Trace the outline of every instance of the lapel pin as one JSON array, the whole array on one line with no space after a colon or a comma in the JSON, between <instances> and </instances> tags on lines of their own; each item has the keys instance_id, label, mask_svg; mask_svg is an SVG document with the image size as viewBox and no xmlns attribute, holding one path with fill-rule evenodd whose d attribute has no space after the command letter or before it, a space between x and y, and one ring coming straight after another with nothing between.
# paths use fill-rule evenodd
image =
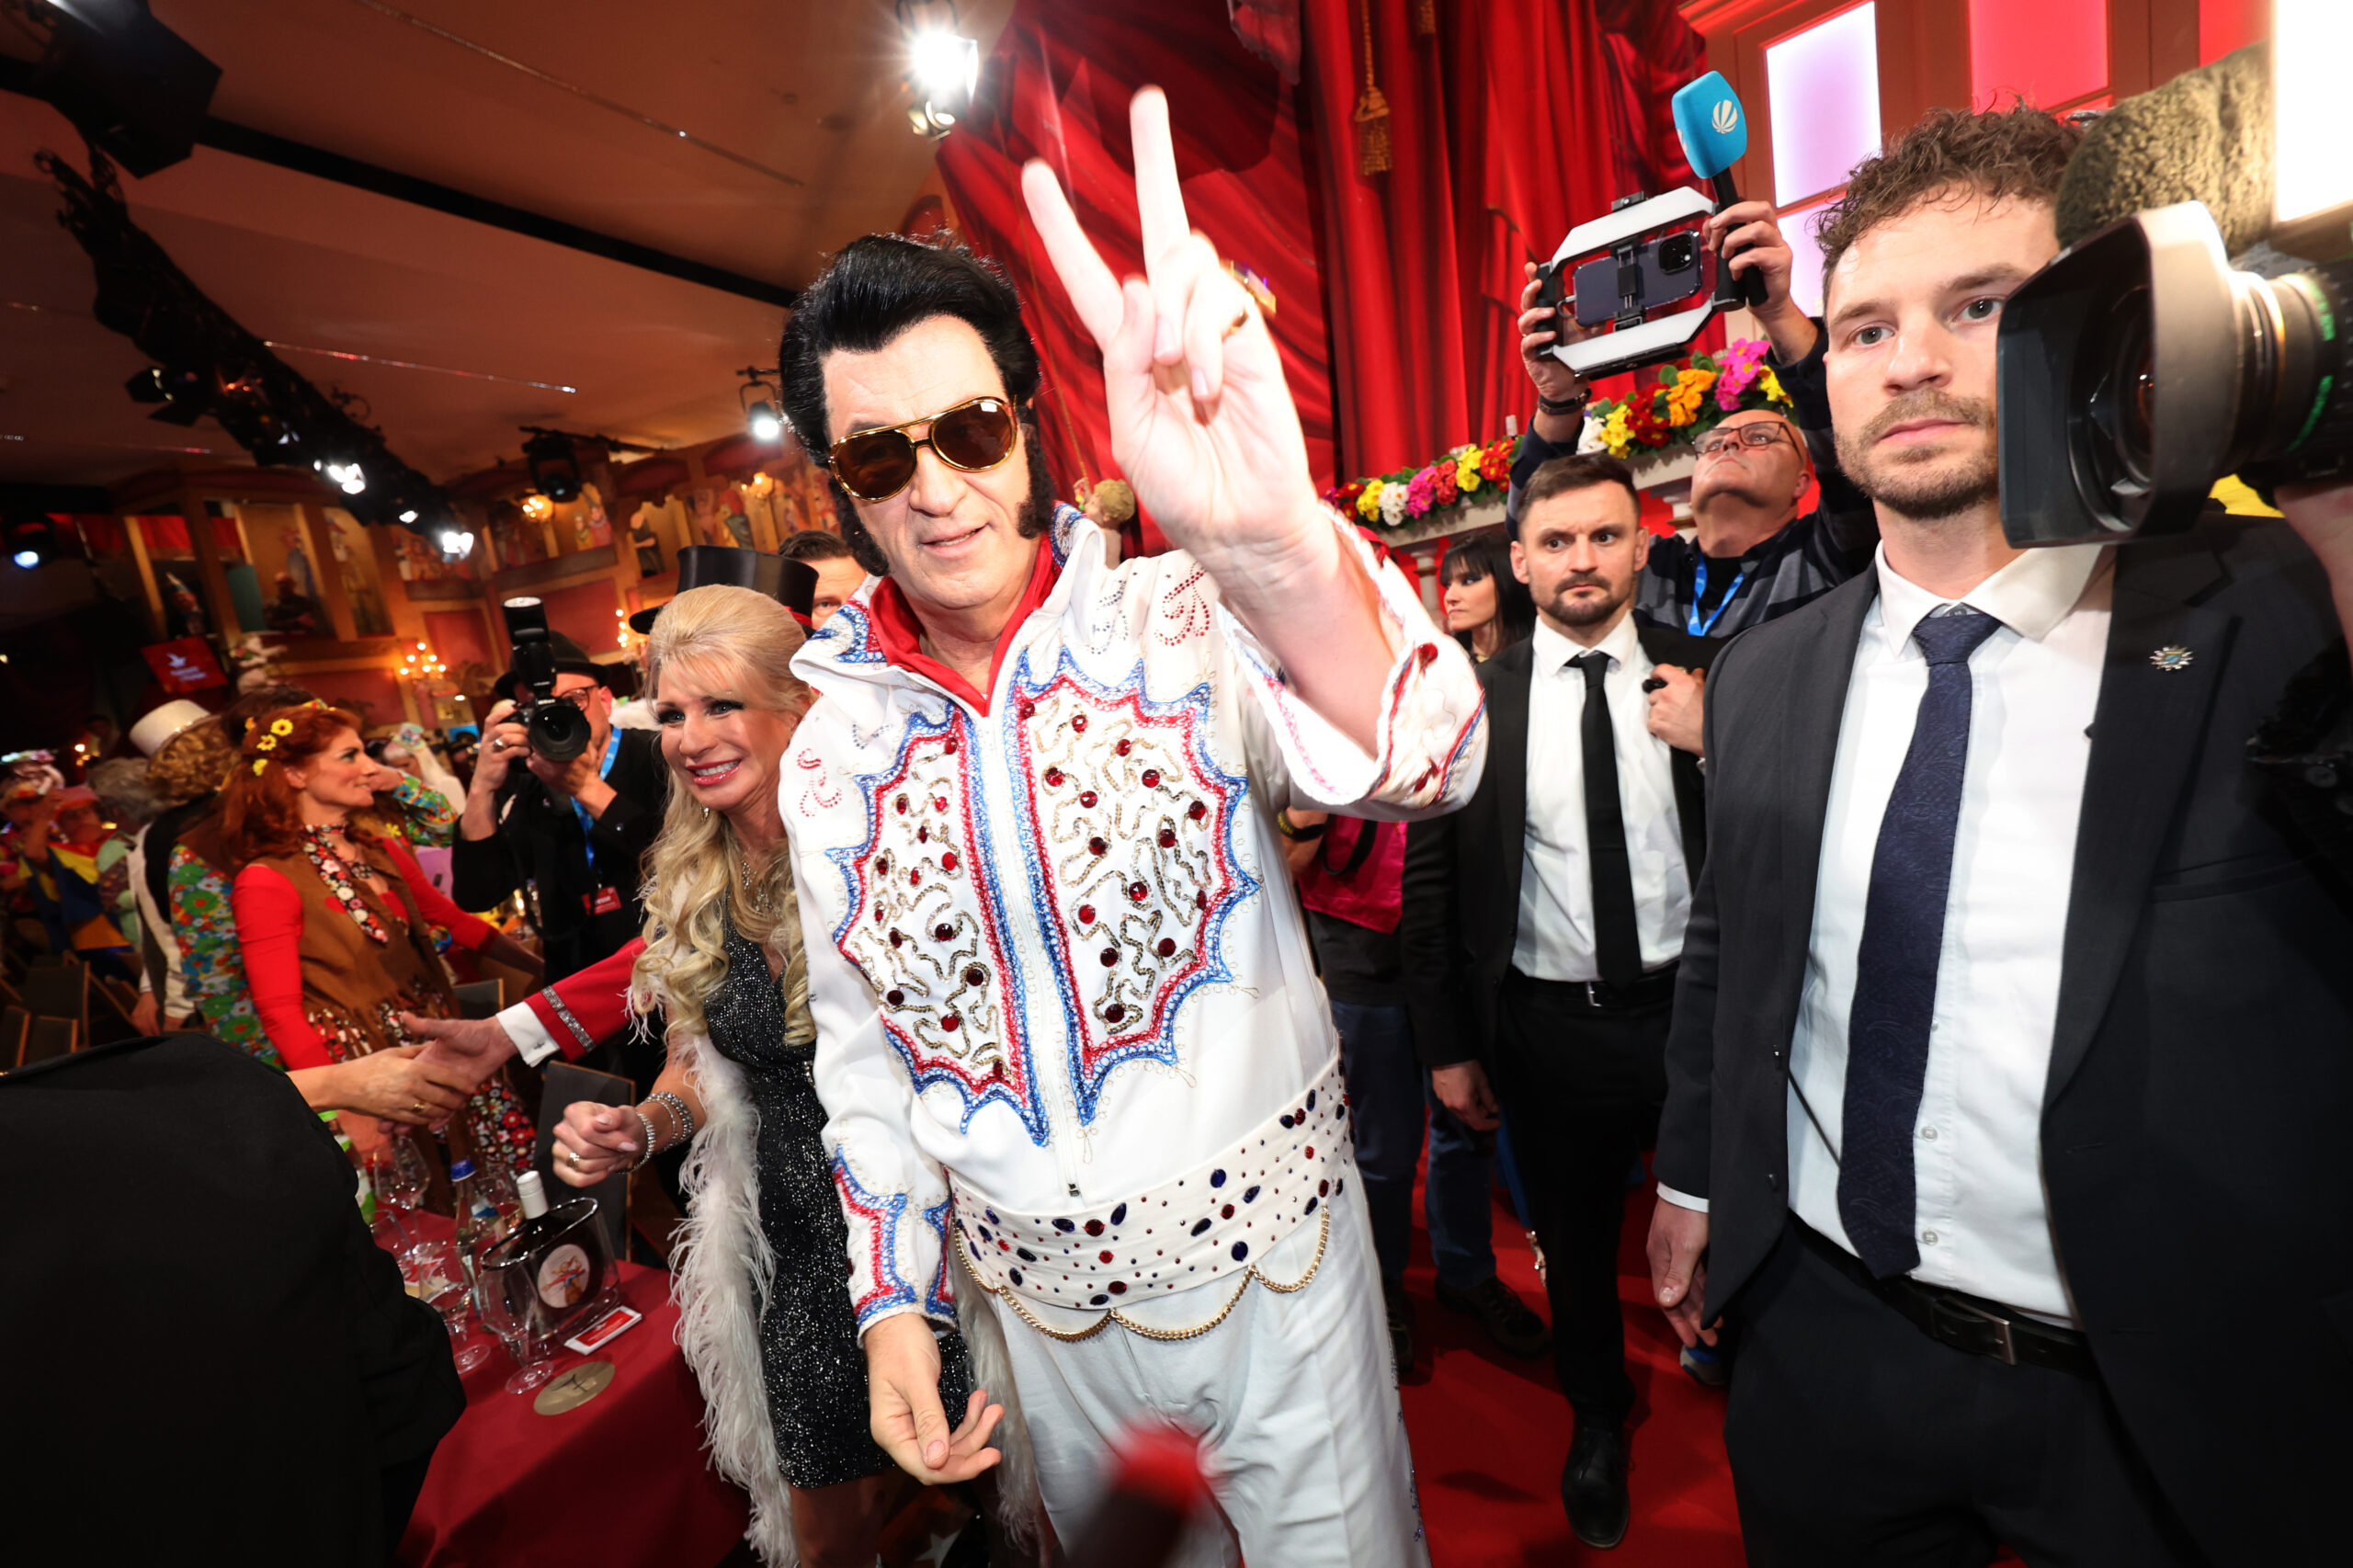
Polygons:
<instances>
[{"instance_id":1,"label":"lapel pin","mask_svg":"<svg viewBox=\"0 0 2353 1568\"><path fill-rule=\"evenodd\" d=\"M2172 673L2185 669L2191 664L2194 656L2191 650L2185 646L2175 644L2154 649L2148 660L2158 670Z\"/></svg>"}]
</instances>

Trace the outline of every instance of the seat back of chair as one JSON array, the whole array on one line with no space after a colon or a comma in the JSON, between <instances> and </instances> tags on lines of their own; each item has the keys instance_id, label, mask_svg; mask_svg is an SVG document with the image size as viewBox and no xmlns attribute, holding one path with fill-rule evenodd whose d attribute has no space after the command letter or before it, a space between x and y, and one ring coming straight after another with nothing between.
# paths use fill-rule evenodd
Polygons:
<instances>
[{"instance_id":1,"label":"seat back of chair","mask_svg":"<svg viewBox=\"0 0 2353 1568\"><path fill-rule=\"evenodd\" d=\"M480 1019L493 1017L504 1008L505 983L498 978L456 984L454 991L461 1017L468 1019Z\"/></svg>"},{"instance_id":2,"label":"seat back of chair","mask_svg":"<svg viewBox=\"0 0 2353 1568\"><path fill-rule=\"evenodd\" d=\"M21 1060L26 1064L72 1054L82 1047L79 1027L74 1020L36 1016L31 1020Z\"/></svg>"},{"instance_id":3,"label":"seat back of chair","mask_svg":"<svg viewBox=\"0 0 2353 1568\"><path fill-rule=\"evenodd\" d=\"M28 966L22 987L28 1010L37 1018L64 1019L76 1025L76 1040L86 1041L89 1037L89 968L77 958L69 955L37 960Z\"/></svg>"},{"instance_id":4,"label":"seat back of chair","mask_svg":"<svg viewBox=\"0 0 2353 1568\"><path fill-rule=\"evenodd\" d=\"M638 1097L632 1080L559 1061L549 1063L544 1072L534 1164L552 1203L578 1193L595 1198L613 1257L627 1257L628 1172L616 1171L592 1188L574 1188L556 1176L554 1162L554 1132L571 1104L585 1101L617 1107L633 1107Z\"/></svg>"},{"instance_id":5,"label":"seat back of chair","mask_svg":"<svg viewBox=\"0 0 2353 1568\"><path fill-rule=\"evenodd\" d=\"M0 1007L0 1072L22 1064L31 1017L30 1014L20 1006L10 1005Z\"/></svg>"}]
</instances>

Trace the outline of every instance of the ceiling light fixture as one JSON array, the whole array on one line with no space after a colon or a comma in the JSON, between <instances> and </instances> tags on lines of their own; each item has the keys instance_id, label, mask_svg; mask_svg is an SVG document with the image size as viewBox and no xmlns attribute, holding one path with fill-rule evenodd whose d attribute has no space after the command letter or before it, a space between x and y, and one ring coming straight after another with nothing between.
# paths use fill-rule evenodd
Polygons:
<instances>
[{"instance_id":1,"label":"ceiling light fixture","mask_svg":"<svg viewBox=\"0 0 2353 1568\"><path fill-rule=\"evenodd\" d=\"M779 411L781 401L780 392L773 382L780 374L776 369L747 367L738 372L745 381L739 389L739 403L749 436L766 445L780 441L789 426Z\"/></svg>"},{"instance_id":2,"label":"ceiling light fixture","mask_svg":"<svg viewBox=\"0 0 2353 1568\"><path fill-rule=\"evenodd\" d=\"M981 58L979 41L961 34L961 21L954 0L896 0L897 19L908 51L907 84L921 101L908 109L911 125L916 133L936 140L944 138L971 106L976 94Z\"/></svg>"}]
</instances>

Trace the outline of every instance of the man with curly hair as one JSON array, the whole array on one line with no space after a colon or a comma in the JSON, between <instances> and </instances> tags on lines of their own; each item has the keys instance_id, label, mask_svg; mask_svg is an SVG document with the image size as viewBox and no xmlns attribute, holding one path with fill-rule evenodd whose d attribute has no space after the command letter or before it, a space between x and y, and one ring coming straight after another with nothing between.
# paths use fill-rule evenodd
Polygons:
<instances>
[{"instance_id":1,"label":"man with curly hair","mask_svg":"<svg viewBox=\"0 0 2353 1568\"><path fill-rule=\"evenodd\" d=\"M2336 1242L2353 1223L2341 1122L2353 1091L2353 916L2251 788L2246 740L2289 683L2353 619L2353 488L2281 494L2285 523L2239 517L2120 548L2013 549L2000 527L1995 339L2007 298L2057 254L2053 198L2079 132L2026 106L1995 113L1936 112L1862 165L1822 230L1827 280L1824 375L1842 469L1873 501L1882 539L1871 568L1806 608L1741 635L1715 663L1707 710L1711 842L1682 952L1650 1249L1657 1298L1686 1343L1740 1327L1725 1431L1750 1562L1768 1565L1987 1563L2005 1544L2030 1563L2252 1564L2328 1561L2343 1549L2328 1498L2352 1460L2352 1260ZM2243 1358L2285 1330L2320 1346L2285 1376Z\"/></svg>"}]
</instances>

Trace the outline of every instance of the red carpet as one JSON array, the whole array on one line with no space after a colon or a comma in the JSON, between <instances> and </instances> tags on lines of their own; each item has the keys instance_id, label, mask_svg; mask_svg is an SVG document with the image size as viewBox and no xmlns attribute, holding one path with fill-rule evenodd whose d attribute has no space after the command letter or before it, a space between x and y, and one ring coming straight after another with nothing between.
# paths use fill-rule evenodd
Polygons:
<instances>
[{"instance_id":1,"label":"red carpet","mask_svg":"<svg viewBox=\"0 0 2353 1568\"><path fill-rule=\"evenodd\" d=\"M1721 1434L1723 1395L1696 1384L1677 1367L1675 1338L1651 1301L1642 1245L1652 1199L1647 1191L1631 1195L1620 1257L1620 1293L1627 1305L1631 1369L1638 1392L1631 1443L1631 1525L1622 1544L1609 1552L1586 1550L1568 1531L1557 1485L1570 1435L1570 1415L1547 1358L1523 1362L1495 1349L1472 1320L1438 1306L1418 1189L1415 1200L1415 1256L1406 1278L1416 1310L1417 1365L1404 1381L1403 1397L1434 1568L1471 1568L1586 1562L1617 1568L1737 1568L1744 1557ZM1525 1233L1499 1201L1495 1209L1495 1248L1500 1275L1539 1315L1550 1316Z\"/></svg>"}]
</instances>

